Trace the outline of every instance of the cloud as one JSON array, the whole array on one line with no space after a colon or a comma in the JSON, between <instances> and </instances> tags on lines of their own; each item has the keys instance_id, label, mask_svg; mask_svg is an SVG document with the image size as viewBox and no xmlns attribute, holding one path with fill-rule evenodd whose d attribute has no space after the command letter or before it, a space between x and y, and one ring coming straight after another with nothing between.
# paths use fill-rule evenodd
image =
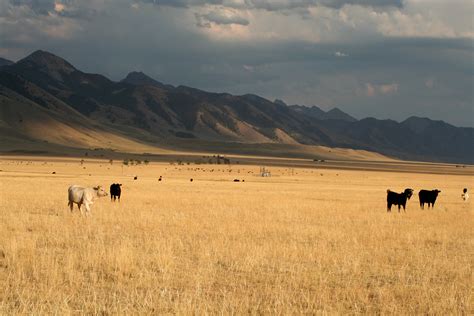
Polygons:
<instances>
[{"instance_id":1,"label":"cloud","mask_svg":"<svg viewBox=\"0 0 474 316\"><path fill-rule=\"evenodd\" d=\"M198 0L0 0L0 56L16 61L37 49L48 50L67 59L81 70L107 75L115 80L121 80L130 70L141 70L161 81L177 85L182 84L211 91L239 94L252 93L272 99L281 99L290 104L317 104L327 109L337 106L357 117L371 116L401 120L413 114L446 120L457 125L472 125L474 72L472 18L474 11L471 1L409 0L398 1L340 0L216 0L212 1Z\"/></svg>"},{"instance_id":2,"label":"cloud","mask_svg":"<svg viewBox=\"0 0 474 316\"><path fill-rule=\"evenodd\" d=\"M333 54L337 57L348 57L348 54L338 51L337 51Z\"/></svg>"},{"instance_id":3,"label":"cloud","mask_svg":"<svg viewBox=\"0 0 474 316\"><path fill-rule=\"evenodd\" d=\"M394 93L398 91L399 85L398 83L394 83L390 84L384 84L379 86L379 89L382 94L389 94Z\"/></svg>"},{"instance_id":4,"label":"cloud","mask_svg":"<svg viewBox=\"0 0 474 316\"><path fill-rule=\"evenodd\" d=\"M330 7L339 9L346 5L355 5L368 7L381 8L388 8L392 7L397 8L402 8L403 4L402 0L320 0L319 4Z\"/></svg>"},{"instance_id":5,"label":"cloud","mask_svg":"<svg viewBox=\"0 0 474 316\"><path fill-rule=\"evenodd\" d=\"M60 3L55 3L54 10L54 11L59 12L60 12L64 11L66 7L65 6L64 4Z\"/></svg>"},{"instance_id":6,"label":"cloud","mask_svg":"<svg viewBox=\"0 0 474 316\"><path fill-rule=\"evenodd\" d=\"M369 83L366 83L367 95L367 96L372 97L376 95L376 88L374 87L375 86Z\"/></svg>"},{"instance_id":7,"label":"cloud","mask_svg":"<svg viewBox=\"0 0 474 316\"><path fill-rule=\"evenodd\" d=\"M53 0L12 0L10 1L6 1L7 3L9 2L12 6L28 8L29 9L36 14L39 14L46 15L55 10L55 1Z\"/></svg>"},{"instance_id":8,"label":"cloud","mask_svg":"<svg viewBox=\"0 0 474 316\"><path fill-rule=\"evenodd\" d=\"M135 0L135 2L139 2L143 3L152 4L156 6L166 6L180 8L187 8L195 6L219 5L221 5L224 3L224 0Z\"/></svg>"},{"instance_id":9,"label":"cloud","mask_svg":"<svg viewBox=\"0 0 474 316\"><path fill-rule=\"evenodd\" d=\"M101 14L96 7L100 7L99 2L95 0L65 0L61 1L47 0L0 0L0 9L4 6L6 8L2 11L8 12L2 16L10 17L15 14L20 17L33 19L36 18L41 18L41 16L51 17L58 16L67 18L90 19ZM0 10L0 17L2 15Z\"/></svg>"},{"instance_id":10,"label":"cloud","mask_svg":"<svg viewBox=\"0 0 474 316\"><path fill-rule=\"evenodd\" d=\"M399 87L399 83L382 84L378 84L380 85L370 83L366 83L365 85L366 89L366 95L369 97L374 97L378 95L383 95L392 94L398 92Z\"/></svg>"},{"instance_id":11,"label":"cloud","mask_svg":"<svg viewBox=\"0 0 474 316\"><path fill-rule=\"evenodd\" d=\"M243 9L249 10L252 9L257 9L271 11L281 11L322 6L338 9L346 5L354 5L368 7L375 7L379 8L396 7L401 8L403 5L401 0L136 0L145 3L150 3L159 6L168 6L185 8L201 6L218 5L230 8Z\"/></svg>"},{"instance_id":12,"label":"cloud","mask_svg":"<svg viewBox=\"0 0 474 316\"><path fill-rule=\"evenodd\" d=\"M434 87L435 83L435 79L433 78L428 78L425 82L425 86L430 89L432 89Z\"/></svg>"},{"instance_id":13,"label":"cloud","mask_svg":"<svg viewBox=\"0 0 474 316\"><path fill-rule=\"evenodd\" d=\"M243 65L243 68L247 71L251 72L255 71L255 67L253 66L247 65Z\"/></svg>"},{"instance_id":14,"label":"cloud","mask_svg":"<svg viewBox=\"0 0 474 316\"><path fill-rule=\"evenodd\" d=\"M245 26L249 25L249 20L239 15L232 11L228 10L221 10L219 11L213 11L203 14L195 13L196 20L199 27L207 27L207 28L211 27L211 24L224 25L229 25L233 24Z\"/></svg>"}]
</instances>

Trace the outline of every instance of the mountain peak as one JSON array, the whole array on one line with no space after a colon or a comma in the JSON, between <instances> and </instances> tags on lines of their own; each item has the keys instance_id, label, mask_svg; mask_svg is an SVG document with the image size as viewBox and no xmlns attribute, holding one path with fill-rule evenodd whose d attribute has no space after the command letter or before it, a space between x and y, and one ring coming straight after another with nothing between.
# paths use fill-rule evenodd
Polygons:
<instances>
[{"instance_id":1,"label":"mountain peak","mask_svg":"<svg viewBox=\"0 0 474 316\"><path fill-rule=\"evenodd\" d=\"M274 103L278 105L282 105L287 106L287 105L283 100L279 99L275 99L274 102Z\"/></svg>"},{"instance_id":2,"label":"mountain peak","mask_svg":"<svg viewBox=\"0 0 474 316\"><path fill-rule=\"evenodd\" d=\"M30 66L43 68L49 72L56 72L58 71L66 73L70 73L76 71L76 69L70 63L63 59L47 51L38 50L17 62L18 65L26 66Z\"/></svg>"},{"instance_id":3,"label":"mountain peak","mask_svg":"<svg viewBox=\"0 0 474 316\"><path fill-rule=\"evenodd\" d=\"M431 118L423 117L412 116L401 122L401 126L402 125L418 133L422 132L428 129L429 128L433 128L434 126L441 127L441 126L446 127L453 127L453 126L443 121L439 121L430 119Z\"/></svg>"},{"instance_id":4,"label":"mountain peak","mask_svg":"<svg viewBox=\"0 0 474 316\"><path fill-rule=\"evenodd\" d=\"M347 121L351 122L358 121L355 118L344 112L338 108L336 107L334 107L334 108L326 112L326 118L329 119L335 119Z\"/></svg>"},{"instance_id":5,"label":"mountain peak","mask_svg":"<svg viewBox=\"0 0 474 316\"><path fill-rule=\"evenodd\" d=\"M452 126L452 125L441 120L434 120L427 117L410 116L410 117L404 120L401 124L426 124L424 125L440 124L448 125Z\"/></svg>"},{"instance_id":6,"label":"mountain peak","mask_svg":"<svg viewBox=\"0 0 474 316\"><path fill-rule=\"evenodd\" d=\"M141 71L133 71L129 73L128 73L126 77L122 80L122 82L126 82L132 84L138 84L149 83L153 84L157 82L155 80Z\"/></svg>"},{"instance_id":7,"label":"mountain peak","mask_svg":"<svg viewBox=\"0 0 474 316\"><path fill-rule=\"evenodd\" d=\"M427 121L425 122L430 121L434 121L426 117L412 116L411 116L409 117L402 122L402 123L405 122L416 122Z\"/></svg>"},{"instance_id":8,"label":"mountain peak","mask_svg":"<svg viewBox=\"0 0 474 316\"><path fill-rule=\"evenodd\" d=\"M313 106L292 105L291 108L296 111L317 119L320 120L340 120L350 122L358 121L353 117L336 107L326 112L321 109L317 106L313 105Z\"/></svg>"},{"instance_id":9,"label":"mountain peak","mask_svg":"<svg viewBox=\"0 0 474 316\"><path fill-rule=\"evenodd\" d=\"M121 82L133 85L140 86L144 85L155 86L162 88L172 88L172 86L170 85L166 85L152 78L146 74L141 71L133 71L129 73L128 73L126 77L125 78L121 80Z\"/></svg>"}]
</instances>

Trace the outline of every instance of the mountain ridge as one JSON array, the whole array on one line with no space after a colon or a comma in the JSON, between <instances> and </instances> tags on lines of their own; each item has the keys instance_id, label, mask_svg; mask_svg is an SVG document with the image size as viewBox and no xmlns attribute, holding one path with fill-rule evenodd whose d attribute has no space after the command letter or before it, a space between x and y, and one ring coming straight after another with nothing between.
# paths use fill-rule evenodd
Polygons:
<instances>
[{"instance_id":1,"label":"mountain ridge","mask_svg":"<svg viewBox=\"0 0 474 316\"><path fill-rule=\"evenodd\" d=\"M303 114L319 120L342 120L350 122L358 121L355 118L344 112L340 108L335 107L328 111L323 110L317 106L292 105L289 107Z\"/></svg>"},{"instance_id":2,"label":"mountain ridge","mask_svg":"<svg viewBox=\"0 0 474 316\"><path fill-rule=\"evenodd\" d=\"M128 73L126 77L119 82L135 85L147 85L156 86L161 88L170 89L174 88L173 86L168 84L164 84L156 80L144 73L140 71L133 71L129 73Z\"/></svg>"},{"instance_id":3,"label":"mountain ridge","mask_svg":"<svg viewBox=\"0 0 474 316\"><path fill-rule=\"evenodd\" d=\"M54 110L54 104L61 104L74 110L98 126L104 126L110 131L140 141L179 145L183 140L199 142L266 144L296 144L359 149L376 152L398 158L433 161L474 162L473 129L455 127L447 123L412 117L402 122L369 118L358 120L336 108L326 112L316 107L288 106L282 101L271 101L253 94L237 96L226 93L214 93L184 86L175 87L161 83L141 72L132 72L119 82L113 81L102 75L84 73L62 58L44 51L37 51L17 62L0 68L0 85L26 98L36 104ZM14 102L9 99L3 102Z\"/></svg>"}]
</instances>

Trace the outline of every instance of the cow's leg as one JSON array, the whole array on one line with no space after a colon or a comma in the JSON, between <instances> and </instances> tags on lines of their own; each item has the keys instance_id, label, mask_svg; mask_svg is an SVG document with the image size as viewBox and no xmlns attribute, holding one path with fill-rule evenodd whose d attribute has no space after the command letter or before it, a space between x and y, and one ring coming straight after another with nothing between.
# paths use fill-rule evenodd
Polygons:
<instances>
[{"instance_id":1,"label":"cow's leg","mask_svg":"<svg viewBox=\"0 0 474 316\"><path fill-rule=\"evenodd\" d=\"M391 212L391 206L392 206L390 202L387 202L387 212Z\"/></svg>"},{"instance_id":2,"label":"cow's leg","mask_svg":"<svg viewBox=\"0 0 474 316\"><path fill-rule=\"evenodd\" d=\"M432 203L432 207L434 210L435 201L433 201Z\"/></svg>"},{"instance_id":3,"label":"cow's leg","mask_svg":"<svg viewBox=\"0 0 474 316\"><path fill-rule=\"evenodd\" d=\"M400 214L400 210L401 206L402 205L398 204L398 211Z\"/></svg>"},{"instance_id":4,"label":"cow's leg","mask_svg":"<svg viewBox=\"0 0 474 316\"><path fill-rule=\"evenodd\" d=\"M81 206L82 208L82 202L78 202L80 203L77 203L80 214L82 215L82 211Z\"/></svg>"},{"instance_id":5,"label":"cow's leg","mask_svg":"<svg viewBox=\"0 0 474 316\"><path fill-rule=\"evenodd\" d=\"M88 203L84 203L86 211L86 216L90 215L90 204Z\"/></svg>"},{"instance_id":6,"label":"cow's leg","mask_svg":"<svg viewBox=\"0 0 474 316\"><path fill-rule=\"evenodd\" d=\"M406 214L406 205L405 204L401 205L403 206L403 209Z\"/></svg>"},{"instance_id":7,"label":"cow's leg","mask_svg":"<svg viewBox=\"0 0 474 316\"><path fill-rule=\"evenodd\" d=\"M423 211L424 207L424 203L422 202L420 202L420 207Z\"/></svg>"},{"instance_id":8,"label":"cow's leg","mask_svg":"<svg viewBox=\"0 0 474 316\"><path fill-rule=\"evenodd\" d=\"M71 201L69 201L68 205L70 209L71 213L73 210L73 202Z\"/></svg>"}]
</instances>

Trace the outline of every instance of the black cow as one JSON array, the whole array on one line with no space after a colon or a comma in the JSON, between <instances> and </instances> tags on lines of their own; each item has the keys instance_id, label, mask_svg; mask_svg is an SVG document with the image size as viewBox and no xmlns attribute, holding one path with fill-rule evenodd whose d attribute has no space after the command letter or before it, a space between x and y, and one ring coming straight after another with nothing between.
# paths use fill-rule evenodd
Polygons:
<instances>
[{"instance_id":1,"label":"black cow","mask_svg":"<svg viewBox=\"0 0 474 316\"><path fill-rule=\"evenodd\" d=\"M428 204L428 208L430 208L430 206L434 208L435 203L438 195L441 191L436 189L434 190L420 190L418 196L419 196L420 208L424 210L424 204L426 203Z\"/></svg>"},{"instance_id":2,"label":"black cow","mask_svg":"<svg viewBox=\"0 0 474 316\"><path fill-rule=\"evenodd\" d=\"M121 192L121 188L122 184L115 183L110 186L110 190L111 202L112 200L114 201L118 198L119 203L120 202Z\"/></svg>"},{"instance_id":3,"label":"black cow","mask_svg":"<svg viewBox=\"0 0 474 316\"><path fill-rule=\"evenodd\" d=\"M391 207L392 205L396 205L398 206L398 210L400 213L400 207L402 206L405 212L406 205L406 201L410 199L413 193L413 189L406 188L403 193L398 193L388 190L387 191L387 212L391 212Z\"/></svg>"}]
</instances>

